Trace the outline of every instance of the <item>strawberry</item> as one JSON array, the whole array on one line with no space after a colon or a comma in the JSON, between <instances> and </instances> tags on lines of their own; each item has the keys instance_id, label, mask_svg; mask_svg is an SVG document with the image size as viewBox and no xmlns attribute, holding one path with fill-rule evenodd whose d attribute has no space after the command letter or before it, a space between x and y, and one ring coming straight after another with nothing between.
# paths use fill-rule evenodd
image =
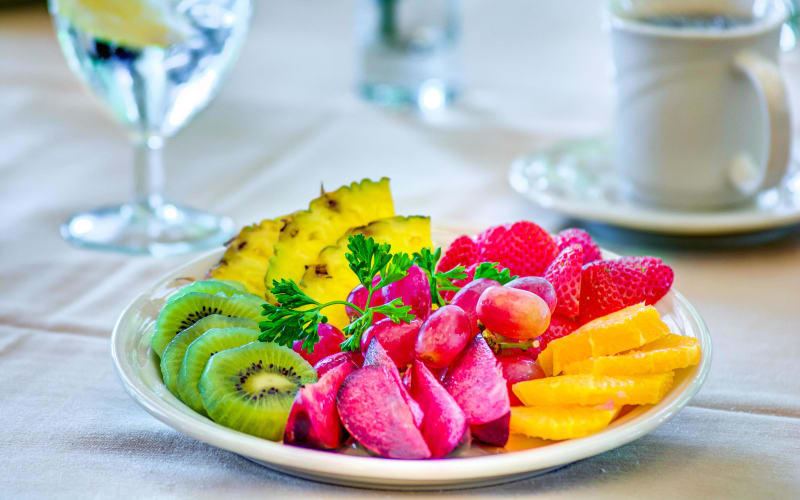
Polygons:
<instances>
[{"instance_id":1,"label":"strawberry","mask_svg":"<svg viewBox=\"0 0 800 500\"><path fill-rule=\"evenodd\" d=\"M564 337L577 329L578 325L570 319L556 314L551 319L549 327L543 334L534 341L534 346L525 351L532 356L534 360L537 359L539 354L544 350L548 343L558 338Z\"/></svg>"},{"instance_id":2,"label":"strawberry","mask_svg":"<svg viewBox=\"0 0 800 500\"><path fill-rule=\"evenodd\" d=\"M480 261L497 262L510 270L513 275L524 276L541 276L547 267L559 253L556 243L546 231L531 221L521 221L508 226L496 226L488 229L478 236L477 243Z\"/></svg>"},{"instance_id":3,"label":"strawberry","mask_svg":"<svg viewBox=\"0 0 800 500\"><path fill-rule=\"evenodd\" d=\"M581 289L581 278L584 255L583 247L579 244L573 244L563 249L545 271L544 278L552 284L556 291L557 299L555 313L574 318L579 315L579 304Z\"/></svg>"},{"instance_id":4,"label":"strawberry","mask_svg":"<svg viewBox=\"0 0 800 500\"><path fill-rule=\"evenodd\" d=\"M581 325L591 320L618 310L626 306L623 297L616 286L611 273L609 261L596 261L584 265L582 271L579 321Z\"/></svg>"},{"instance_id":5,"label":"strawberry","mask_svg":"<svg viewBox=\"0 0 800 500\"><path fill-rule=\"evenodd\" d=\"M670 289L674 279L674 273L672 269L657 257L625 257L607 262L611 277L622 297L624 306L635 304L643 301L648 304L654 304L664 296Z\"/></svg>"},{"instance_id":6,"label":"strawberry","mask_svg":"<svg viewBox=\"0 0 800 500\"><path fill-rule=\"evenodd\" d=\"M474 240L468 236L462 235L454 240L450 245L447 250L438 262L436 271L448 271L460 264L466 267L474 263L478 260L478 251L477 246Z\"/></svg>"},{"instance_id":7,"label":"strawberry","mask_svg":"<svg viewBox=\"0 0 800 500\"><path fill-rule=\"evenodd\" d=\"M578 228L569 228L562 231L556 236L555 240L559 250L561 251L573 244L580 244L583 248L583 264L602 259L600 247L595 243L587 232Z\"/></svg>"}]
</instances>

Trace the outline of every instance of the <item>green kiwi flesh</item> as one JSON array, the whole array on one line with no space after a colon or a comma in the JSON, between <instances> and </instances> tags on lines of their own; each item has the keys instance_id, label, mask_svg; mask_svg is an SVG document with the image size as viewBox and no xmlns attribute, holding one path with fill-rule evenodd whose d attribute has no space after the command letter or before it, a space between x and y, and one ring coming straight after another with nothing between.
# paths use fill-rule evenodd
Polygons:
<instances>
[{"instance_id":1,"label":"green kiwi flesh","mask_svg":"<svg viewBox=\"0 0 800 500\"><path fill-rule=\"evenodd\" d=\"M183 287L168 298L167 303L172 302L189 293L197 292L206 293L214 295L220 294L229 297L236 295L251 295L243 284L232 280L225 280L207 279L209 280L196 281Z\"/></svg>"},{"instance_id":2,"label":"green kiwi flesh","mask_svg":"<svg viewBox=\"0 0 800 500\"><path fill-rule=\"evenodd\" d=\"M295 395L304 385L316 382L317 377L313 367L292 349L269 342L256 341L243 346L221 351L211 357L202 373L198 387L204 407L212 420L229 428L275 441L282 438Z\"/></svg>"},{"instance_id":3,"label":"green kiwi flesh","mask_svg":"<svg viewBox=\"0 0 800 500\"><path fill-rule=\"evenodd\" d=\"M261 318L263 300L253 295L237 295L229 297L199 292L190 292L166 304L159 315L151 340L151 347L155 353L162 357L167 346L178 333L191 326L202 318L215 314L231 317L248 318L258 322Z\"/></svg>"},{"instance_id":4,"label":"green kiwi flesh","mask_svg":"<svg viewBox=\"0 0 800 500\"><path fill-rule=\"evenodd\" d=\"M163 381L167 387L176 397L180 397L178 389L178 372L183 361L185 352L190 343L208 331L233 327L237 327L251 332L251 341L255 340L259 333L258 324L253 320L248 318L228 317L217 314L213 314L199 320L191 326L178 333L165 349L161 358L160 367Z\"/></svg>"},{"instance_id":5,"label":"green kiwi flesh","mask_svg":"<svg viewBox=\"0 0 800 500\"><path fill-rule=\"evenodd\" d=\"M246 328L234 328L215 328L207 331L191 342L186 349L177 376L177 388L179 396L188 406L200 413L206 414L198 388L199 381L205 367L211 357L218 352L247 344L258 339L259 331ZM168 346L165 357L169 351Z\"/></svg>"}]
</instances>

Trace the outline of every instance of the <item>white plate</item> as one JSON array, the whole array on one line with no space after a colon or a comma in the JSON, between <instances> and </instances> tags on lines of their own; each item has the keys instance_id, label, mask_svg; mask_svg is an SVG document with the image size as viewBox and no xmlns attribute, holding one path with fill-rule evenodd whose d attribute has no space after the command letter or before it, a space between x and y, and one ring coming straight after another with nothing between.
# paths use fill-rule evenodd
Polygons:
<instances>
[{"instance_id":1,"label":"white plate","mask_svg":"<svg viewBox=\"0 0 800 500\"><path fill-rule=\"evenodd\" d=\"M639 230L677 235L723 235L768 230L800 223L800 170L793 168L779 187L763 192L751 202L720 210L678 210L642 204L629 194L628 184L612 166L611 148L606 140L594 138L569 140L516 159L510 168L509 181L513 189L540 206L583 220L598 222Z\"/></svg>"},{"instance_id":2,"label":"white plate","mask_svg":"<svg viewBox=\"0 0 800 500\"><path fill-rule=\"evenodd\" d=\"M157 356L150 350L149 341L158 314L167 296L191 279L202 279L209 268L219 261L224 249L218 249L202 256L168 274L130 304L120 316L112 334L111 353L116 370L127 392L149 413L177 430L214 446L234 452L269 467L294 475L330 483L365 487L395 489L429 489L460 488L501 483L541 473L612 449L639 438L672 418L699 390L709 370L711 357L711 339L703 320L688 301L674 290L656 305L673 332L698 338L702 351L700 365L676 372L675 385L658 405L637 408L614 422L605 430L589 437L553 443L533 449L511 452L474 446L465 451L468 457L431 461L395 460L311 450L272 442L223 427L196 413L173 396L162 383Z\"/></svg>"}]
</instances>

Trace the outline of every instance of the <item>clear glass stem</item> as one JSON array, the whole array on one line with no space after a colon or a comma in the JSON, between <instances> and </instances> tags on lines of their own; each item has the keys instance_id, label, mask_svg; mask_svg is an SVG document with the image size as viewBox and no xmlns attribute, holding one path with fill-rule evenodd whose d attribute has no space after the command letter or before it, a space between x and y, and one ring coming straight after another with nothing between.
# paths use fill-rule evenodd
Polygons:
<instances>
[{"instance_id":1,"label":"clear glass stem","mask_svg":"<svg viewBox=\"0 0 800 500\"><path fill-rule=\"evenodd\" d=\"M134 142L134 203L140 207L146 207L153 211L163 204L164 173L162 151L165 142L163 137L155 135L148 135Z\"/></svg>"}]
</instances>

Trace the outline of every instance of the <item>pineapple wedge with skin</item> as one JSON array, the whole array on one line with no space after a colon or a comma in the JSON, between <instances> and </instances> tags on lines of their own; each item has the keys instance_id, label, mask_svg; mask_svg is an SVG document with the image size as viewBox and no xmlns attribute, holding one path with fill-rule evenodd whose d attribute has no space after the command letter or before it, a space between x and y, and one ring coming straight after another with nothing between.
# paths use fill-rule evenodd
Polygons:
<instances>
[{"instance_id":1,"label":"pineapple wedge with skin","mask_svg":"<svg viewBox=\"0 0 800 500\"><path fill-rule=\"evenodd\" d=\"M244 284L249 292L263 298L267 294L263 278L269 265L269 261L273 254L273 247L278 238L281 229L291 221L293 214L275 219L267 219L255 224L246 226L227 244L225 253L218 264L208 272L207 277L222 280L234 280Z\"/></svg>"},{"instance_id":2,"label":"pineapple wedge with skin","mask_svg":"<svg viewBox=\"0 0 800 500\"><path fill-rule=\"evenodd\" d=\"M377 243L390 243L392 252L405 252L410 254L423 248L432 246L430 218L422 216L395 216L371 222L367 225L349 229L338 240L336 244L323 249L314 263L306 271L300 284L301 288L311 297L323 303L335 300L344 300L352 289L358 285L358 279L349 267L346 257L348 239L351 235L358 234L374 238ZM329 322L338 328L342 328L349 323L344 306L336 305L325 308L324 312Z\"/></svg>"},{"instance_id":3,"label":"pineapple wedge with skin","mask_svg":"<svg viewBox=\"0 0 800 500\"><path fill-rule=\"evenodd\" d=\"M280 231L264 279L268 300L275 302L269 291L276 280L289 279L299 283L307 269L314 265L321 250L327 246L335 244L341 235L350 228L364 225L374 220L394 216L394 210L388 178L382 178L378 182L367 179L344 186L332 192L322 192L321 196L311 201L308 210L296 212L292 218Z\"/></svg>"}]
</instances>

